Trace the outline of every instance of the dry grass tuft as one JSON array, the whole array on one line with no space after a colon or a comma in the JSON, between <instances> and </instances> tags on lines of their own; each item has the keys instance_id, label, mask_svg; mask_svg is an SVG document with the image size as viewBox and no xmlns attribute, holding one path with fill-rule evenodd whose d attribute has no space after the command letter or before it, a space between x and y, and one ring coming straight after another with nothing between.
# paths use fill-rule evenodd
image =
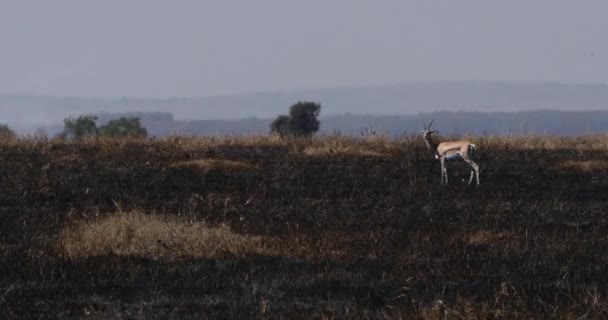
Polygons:
<instances>
[{"instance_id":1,"label":"dry grass tuft","mask_svg":"<svg viewBox=\"0 0 608 320\"><path fill-rule=\"evenodd\" d=\"M495 243L500 242L508 241L512 239L512 235L504 232L494 233L490 232L483 230L470 235L468 243L472 245L486 245Z\"/></svg>"},{"instance_id":2,"label":"dry grass tuft","mask_svg":"<svg viewBox=\"0 0 608 320\"><path fill-rule=\"evenodd\" d=\"M78 154L65 154L67 155L60 156L55 159L53 159L54 164L64 165L68 165L79 164L83 162L82 157Z\"/></svg>"},{"instance_id":3,"label":"dry grass tuft","mask_svg":"<svg viewBox=\"0 0 608 320\"><path fill-rule=\"evenodd\" d=\"M316 156L339 155L353 155L373 157L380 157L384 155L379 152L371 150L359 148L345 147L338 147L334 148L326 146L311 146L304 149L304 154L311 156Z\"/></svg>"},{"instance_id":4,"label":"dry grass tuft","mask_svg":"<svg viewBox=\"0 0 608 320\"><path fill-rule=\"evenodd\" d=\"M228 147L275 147L288 145L291 141L290 139L282 139L278 136L261 134L260 135L240 136L187 136L173 135L160 140L165 143L169 143L174 146L186 151L199 150L206 148L216 148L219 146Z\"/></svg>"},{"instance_id":5,"label":"dry grass tuft","mask_svg":"<svg viewBox=\"0 0 608 320\"><path fill-rule=\"evenodd\" d=\"M259 254L272 255L269 244L272 240L266 241L261 237L254 237L237 234L224 225L214 228L202 223L183 222L176 219L171 219L164 216L150 215L135 212L126 214L118 213L96 221L84 222L67 228L62 231L56 243L56 248L62 256L70 258L78 258L113 254L121 256L158 257L214 257L226 254L238 255Z\"/></svg>"},{"instance_id":6,"label":"dry grass tuft","mask_svg":"<svg viewBox=\"0 0 608 320\"><path fill-rule=\"evenodd\" d=\"M603 171L608 170L608 161L598 160L568 160L560 163L558 169L563 170L573 170L583 172Z\"/></svg>"},{"instance_id":7,"label":"dry grass tuft","mask_svg":"<svg viewBox=\"0 0 608 320\"><path fill-rule=\"evenodd\" d=\"M205 173L216 170L220 171L224 173L235 173L251 171L255 171L259 169L257 166L241 161L236 161L221 159L202 159L198 160L183 161L175 163L170 167L175 168L189 169L195 171L199 171Z\"/></svg>"},{"instance_id":8,"label":"dry grass tuft","mask_svg":"<svg viewBox=\"0 0 608 320\"><path fill-rule=\"evenodd\" d=\"M372 149L368 145L360 144L347 144L335 143L333 144L325 143L323 144L318 144L307 146L303 151L304 154L310 156L321 156L340 155L374 157L382 157L387 155Z\"/></svg>"}]
</instances>

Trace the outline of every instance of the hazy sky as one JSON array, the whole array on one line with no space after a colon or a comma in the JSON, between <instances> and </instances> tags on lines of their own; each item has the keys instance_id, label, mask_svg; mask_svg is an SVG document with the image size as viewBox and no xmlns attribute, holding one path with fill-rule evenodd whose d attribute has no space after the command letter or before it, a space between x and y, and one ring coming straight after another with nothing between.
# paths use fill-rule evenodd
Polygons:
<instances>
[{"instance_id":1,"label":"hazy sky","mask_svg":"<svg viewBox=\"0 0 608 320\"><path fill-rule=\"evenodd\" d=\"M368 0L272 0L241 1L167 0L0 0L0 93L29 93L62 96L129 96L140 97L203 96L261 91L272 91L425 81L481 80L585 82L608 82L608 1L602 0L417 0L374 1Z\"/></svg>"}]
</instances>

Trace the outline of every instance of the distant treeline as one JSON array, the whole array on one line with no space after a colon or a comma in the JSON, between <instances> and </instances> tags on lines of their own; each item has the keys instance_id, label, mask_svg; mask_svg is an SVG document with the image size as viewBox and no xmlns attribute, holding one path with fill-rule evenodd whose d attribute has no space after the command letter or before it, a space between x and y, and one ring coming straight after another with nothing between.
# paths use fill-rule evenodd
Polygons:
<instances>
[{"instance_id":1,"label":"distant treeline","mask_svg":"<svg viewBox=\"0 0 608 320\"><path fill-rule=\"evenodd\" d=\"M485 134L523 134L527 133L561 135L579 135L591 133L608 133L608 111L589 111L571 112L544 110L521 112L488 113L478 112L444 112L422 113L410 116L390 116L356 115L350 114L321 117L321 133L339 133L345 135L358 135L367 129L374 130L378 133L397 135L419 133L422 129L424 121L428 122L435 118L434 126L441 134L454 135L459 135L467 133L478 135ZM187 132L198 135L264 133L269 131L271 119L243 119L226 121L216 120L177 122L175 128Z\"/></svg>"},{"instance_id":2,"label":"distant treeline","mask_svg":"<svg viewBox=\"0 0 608 320\"><path fill-rule=\"evenodd\" d=\"M119 113L102 112L94 115L97 117L97 124L105 124L110 121L115 120L121 117L130 118L138 118L143 121L150 122L158 122L160 123L173 122L174 118L173 114L168 112L133 112Z\"/></svg>"},{"instance_id":3,"label":"distant treeline","mask_svg":"<svg viewBox=\"0 0 608 320\"><path fill-rule=\"evenodd\" d=\"M367 129L380 133L392 135L417 134L422 130L423 123L435 118L434 127L442 134L451 135L472 134L476 135L489 134L524 134L528 133L558 135L575 135L608 133L608 111L562 111L540 110L536 111L516 112L443 112L421 113L414 115L385 116L352 114L321 116L321 134L337 133L348 135L358 135ZM133 113L97 113L98 125L122 117L138 117L150 136L164 137L171 134L214 135L240 135L269 133L272 119L247 118L238 120L197 120L191 121L175 120L171 113L153 112L137 112ZM58 124L58 126L45 129L51 134L60 132L63 127Z\"/></svg>"},{"instance_id":4,"label":"distant treeline","mask_svg":"<svg viewBox=\"0 0 608 320\"><path fill-rule=\"evenodd\" d=\"M345 115L328 117L322 121L321 127L326 131L337 130L345 134L356 134L365 128L370 128L380 132L392 135L398 135L406 133L417 133L422 129L424 121L428 122L435 118L434 127L443 134L464 134L468 133L477 135L484 134L523 134L527 133L561 135L579 135L591 133L603 133L608 132L608 111L576 111L572 112L544 110L516 112L494 112L490 113L478 112L444 112L422 113L411 116L377 116Z\"/></svg>"}]
</instances>

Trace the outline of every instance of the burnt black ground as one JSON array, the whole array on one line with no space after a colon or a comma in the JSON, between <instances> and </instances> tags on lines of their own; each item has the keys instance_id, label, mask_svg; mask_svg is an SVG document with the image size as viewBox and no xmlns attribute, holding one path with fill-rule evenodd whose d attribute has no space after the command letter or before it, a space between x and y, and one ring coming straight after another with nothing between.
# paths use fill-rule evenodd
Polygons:
<instances>
[{"instance_id":1,"label":"burnt black ground","mask_svg":"<svg viewBox=\"0 0 608 320\"><path fill-rule=\"evenodd\" d=\"M557 146L547 147L540 137L524 147L513 140L477 141L482 186L467 186L469 168L455 163L449 167L450 185L440 186L439 164L431 158L418 138L383 143L346 140L340 143L377 151L380 155L337 151L334 138L311 141L223 143L185 139L89 142L80 144L29 141L0 144L0 314L2 318L182 319L191 318L398 318L402 317L495 318L573 318L584 315L600 318L608 316L608 224L606 219L608 190L608 151L595 146L605 137L566 139ZM237 233L280 238L286 247L297 239L311 249L281 256L229 255L212 258L164 258L106 255L77 259L63 258L56 250L56 236L73 222L91 220L119 211L135 210L204 220L212 224L226 223ZM176 162L208 158L241 161L257 166L257 170L230 173L218 169L206 172L171 166ZM306 155L304 148L325 144L335 150L322 155ZM568 167L565 163L591 163L590 167ZM586 148L567 148L581 141L590 145Z\"/></svg>"}]
</instances>

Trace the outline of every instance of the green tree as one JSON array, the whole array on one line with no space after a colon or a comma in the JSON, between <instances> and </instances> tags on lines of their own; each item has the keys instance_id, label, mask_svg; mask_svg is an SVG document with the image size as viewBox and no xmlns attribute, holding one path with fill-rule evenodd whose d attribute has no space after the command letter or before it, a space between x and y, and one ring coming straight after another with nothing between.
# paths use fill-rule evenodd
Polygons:
<instances>
[{"instance_id":1,"label":"green tree","mask_svg":"<svg viewBox=\"0 0 608 320\"><path fill-rule=\"evenodd\" d=\"M110 121L105 125L101 126L99 132L101 136L108 137L147 137L147 130L143 127L141 125L140 119L137 117L130 118L122 117L115 120Z\"/></svg>"},{"instance_id":2,"label":"green tree","mask_svg":"<svg viewBox=\"0 0 608 320\"><path fill-rule=\"evenodd\" d=\"M285 115L280 115L272 122L271 127L271 132L274 133L278 134L282 137L287 134L288 134L288 130L289 116Z\"/></svg>"},{"instance_id":3,"label":"green tree","mask_svg":"<svg viewBox=\"0 0 608 320\"><path fill-rule=\"evenodd\" d=\"M290 110L288 126L290 133L297 136L310 136L319 130L320 126L320 121L317 119L320 113L321 105L317 103L303 101L305 102L299 102L291 106Z\"/></svg>"},{"instance_id":4,"label":"green tree","mask_svg":"<svg viewBox=\"0 0 608 320\"><path fill-rule=\"evenodd\" d=\"M86 137L92 137L97 135L98 129L96 123L97 117L93 116L84 116L80 115L77 119L72 118L72 117L64 119L64 131L61 136L65 138L71 138L79 140Z\"/></svg>"},{"instance_id":5,"label":"green tree","mask_svg":"<svg viewBox=\"0 0 608 320\"><path fill-rule=\"evenodd\" d=\"M6 124L0 124L0 139L3 140L11 140L15 138L16 138L16 133Z\"/></svg>"},{"instance_id":6,"label":"green tree","mask_svg":"<svg viewBox=\"0 0 608 320\"><path fill-rule=\"evenodd\" d=\"M319 130L320 126L320 122L318 119L320 113L321 105L318 103L304 101L300 101L290 107L289 116L281 115L274 120L271 125L271 132L278 133L282 136L286 134L297 136L310 136Z\"/></svg>"}]
</instances>

